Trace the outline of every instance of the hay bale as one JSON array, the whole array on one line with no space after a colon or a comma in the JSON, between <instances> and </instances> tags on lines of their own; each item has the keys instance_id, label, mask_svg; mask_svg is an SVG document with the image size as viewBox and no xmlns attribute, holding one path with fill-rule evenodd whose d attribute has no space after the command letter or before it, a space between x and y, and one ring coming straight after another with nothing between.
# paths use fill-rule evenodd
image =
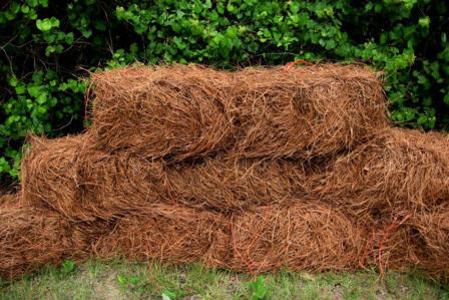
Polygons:
<instances>
[{"instance_id":1,"label":"hay bale","mask_svg":"<svg viewBox=\"0 0 449 300\"><path fill-rule=\"evenodd\" d=\"M227 216L181 206L161 204L148 208L144 214L137 216L130 216L119 221L113 232L99 240L95 247L95 253L102 258L115 258L121 256L131 259L147 259L170 263L202 262L210 266L254 273L276 270L285 267L294 270L320 271L329 270L348 270L357 267L359 253L363 244L362 231L354 226L343 214L318 203L297 203L291 207L272 206L260 207L254 211L238 213L233 216Z\"/></svg>"},{"instance_id":2,"label":"hay bale","mask_svg":"<svg viewBox=\"0 0 449 300\"><path fill-rule=\"evenodd\" d=\"M327 155L352 147L362 141L376 129L387 127L386 102L380 81L373 73L362 67L333 65L329 64L285 70L281 68L247 69L230 73L192 65L186 66L177 65L165 67L133 67L93 74L92 80L95 90L93 131L96 137L98 146L112 152L123 150L135 152L153 159L162 157L177 161L187 158L203 156L223 150L245 157L294 157L307 158Z\"/></svg>"},{"instance_id":3,"label":"hay bale","mask_svg":"<svg viewBox=\"0 0 449 300\"><path fill-rule=\"evenodd\" d=\"M22 193L21 202L28 206L33 207L51 208L72 220L93 221L97 219L108 220L138 208L147 202L155 201L160 195L162 164L156 162L152 163L136 156L125 153L118 155L110 155L106 152L94 149L91 137L88 133L83 135L65 137L51 140L43 138L31 137L31 145L22 162L21 171Z\"/></svg>"},{"instance_id":4,"label":"hay bale","mask_svg":"<svg viewBox=\"0 0 449 300\"><path fill-rule=\"evenodd\" d=\"M230 247L232 254L232 260L222 262L223 266L236 270L254 273L277 270L284 268L292 270L322 271L329 270L348 270L357 268L358 259L364 242L362 228L356 227L351 220L337 210L318 202L308 201L306 202L297 202L293 205L286 207L274 205L259 207L254 212L243 212L232 219L232 229Z\"/></svg>"},{"instance_id":5,"label":"hay bale","mask_svg":"<svg viewBox=\"0 0 449 300\"><path fill-rule=\"evenodd\" d=\"M352 211L355 216L368 211L374 212L392 208L398 213L402 210L420 210L437 205L449 198L449 137L443 134L435 133L424 133L414 130L392 128L378 134L375 138L346 155L338 158L328 171L324 173L321 179L316 181L317 185L313 190L322 200L346 207Z\"/></svg>"},{"instance_id":6,"label":"hay bale","mask_svg":"<svg viewBox=\"0 0 449 300\"><path fill-rule=\"evenodd\" d=\"M59 139L52 140L31 136L28 138L31 146L26 152L22 160L20 177L21 185L21 203L25 206L33 207L52 208L57 211L66 211L65 205L66 199L76 199L76 194L77 178L74 166L77 162L78 155L86 146L87 140L84 139L82 135L71 137L66 137ZM76 209L75 201L70 209Z\"/></svg>"},{"instance_id":7,"label":"hay bale","mask_svg":"<svg viewBox=\"0 0 449 300\"><path fill-rule=\"evenodd\" d=\"M97 224L93 225L85 224L72 224L56 213L46 210L41 210L33 209L15 204L11 205L2 205L0 208L0 277L5 278L12 278L33 271L42 266L48 264L58 264L67 258L76 259L86 257L90 251L90 246L101 233L104 227Z\"/></svg>"},{"instance_id":8,"label":"hay bale","mask_svg":"<svg viewBox=\"0 0 449 300\"><path fill-rule=\"evenodd\" d=\"M308 197L309 187L318 169L299 162L286 160L266 161L253 159L245 160L237 160L231 155L222 155L212 158L167 165L164 161L154 161L124 152L112 154L99 150L93 149L90 134L51 140L31 137L31 145L22 162L22 202L29 206L50 208L73 220L91 221L100 218L106 220L125 215L130 212L138 212L149 203L179 203L192 207L210 209L225 212L236 210L250 209L255 206L289 202L293 199L303 199Z\"/></svg>"},{"instance_id":9,"label":"hay bale","mask_svg":"<svg viewBox=\"0 0 449 300\"><path fill-rule=\"evenodd\" d=\"M213 245L223 234L226 222L222 215L175 204L153 204L135 215L131 214L120 219L115 226L113 231L99 239L93 248L96 255L103 259L113 259L119 257L124 257L128 259L150 260L173 264L193 262L216 255Z\"/></svg>"},{"instance_id":10,"label":"hay bale","mask_svg":"<svg viewBox=\"0 0 449 300\"><path fill-rule=\"evenodd\" d=\"M436 279L447 282L449 278L449 263L448 259L449 253L447 246L449 243L449 207L447 202L433 207L415 212L412 210L406 211L402 210L400 214L393 215L395 210L391 210L391 215L390 219L384 219L382 223L370 228L372 232L369 236L369 249L367 257L369 261L368 265L372 265L377 266L382 273L387 269L399 271L408 271L417 269Z\"/></svg>"},{"instance_id":11,"label":"hay bale","mask_svg":"<svg viewBox=\"0 0 449 300\"><path fill-rule=\"evenodd\" d=\"M360 267L376 267L382 275L387 269L399 271L408 271L418 268L426 254L424 249L422 240L413 225L414 216L412 212L405 213L402 210L400 214L395 213L393 209L386 213L384 213L383 218L372 222L368 219L361 218L358 222L360 226L364 226L366 229L365 243L359 263Z\"/></svg>"},{"instance_id":12,"label":"hay bale","mask_svg":"<svg viewBox=\"0 0 449 300\"><path fill-rule=\"evenodd\" d=\"M123 150L136 152L151 158L170 157L176 160L180 160L184 158L200 156L216 150L227 148L232 138L232 109L229 95L230 83L231 78L227 72L219 72L212 69L198 66L188 66L177 65L162 67L133 67L97 73L92 74L92 80L96 96L93 107L94 120L92 130L95 134L99 146L112 152Z\"/></svg>"},{"instance_id":13,"label":"hay bale","mask_svg":"<svg viewBox=\"0 0 449 300\"><path fill-rule=\"evenodd\" d=\"M419 237L420 247L423 253L420 258L420 267L425 270L430 275L447 282L449 279L449 259L448 261L449 251L448 247L449 243L449 207L447 203L434 207L431 211L423 212L417 215L412 222L415 236Z\"/></svg>"},{"instance_id":14,"label":"hay bale","mask_svg":"<svg viewBox=\"0 0 449 300\"><path fill-rule=\"evenodd\" d=\"M375 131L388 125L387 116L386 101L381 84L376 75L366 68L354 65L345 65L325 64L286 70L282 68L264 69L246 69L235 73L235 102L238 109L238 125L240 129L235 152L246 157L291 157L308 159L319 156L330 156L342 150L352 149L356 145L362 142Z\"/></svg>"}]
</instances>

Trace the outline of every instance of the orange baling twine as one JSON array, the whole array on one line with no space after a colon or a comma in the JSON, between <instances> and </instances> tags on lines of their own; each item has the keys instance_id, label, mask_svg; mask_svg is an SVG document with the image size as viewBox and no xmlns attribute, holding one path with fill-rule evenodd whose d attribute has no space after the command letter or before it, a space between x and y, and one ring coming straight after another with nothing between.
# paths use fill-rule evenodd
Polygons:
<instances>
[{"instance_id":1,"label":"orange baling twine","mask_svg":"<svg viewBox=\"0 0 449 300\"><path fill-rule=\"evenodd\" d=\"M392 223L383 230L382 236L383 236L379 243L379 255L378 253L379 269L382 276L384 273L384 267L382 264L382 255L383 245L387 238L393 234L397 229L400 226L408 219L413 215L411 213L407 215L399 222L396 221L398 221L398 217L397 216L394 218Z\"/></svg>"},{"instance_id":2,"label":"orange baling twine","mask_svg":"<svg viewBox=\"0 0 449 300\"><path fill-rule=\"evenodd\" d=\"M379 265L379 269L382 276L384 273L384 266L382 263L382 253L384 244L388 237L390 237L397 229L400 226L408 219L413 215L410 213L403 218L399 223L398 220L398 216L394 217L392 223L387 226L381 231L380 235L382 238L378 244L378 253L377 257ZM374 228L372 231L371 237L368 242L365 246L361 257L359 261L359 265L361 268L365 268L365 263L368 257L369 248L374 252L374 243L376 235Z\"/></svg>"},{"instance_id":3,"label":"orange baling twine","mask_svg":"<svg viewBox=\"0 0 449 300\"><path fill-rule=\"evenodd\" d=\"M282 68L286 71L288 71L295 65L301 64L309 66L313 66L314 64L303 59L299 59L291 62L289 62Z\"/></svg>"},{"instance_id":4,"label":"orange baling twine","mask_svg":"<svg viewBox=\"0 0 449 300\"><path fill-rule=\"evenodd\" d=\"M375 238L375 231L373 227L371 237L368 243L366 243L364 248L362 256L359 261L359 265L361 268L365 268L365 263L367 259L368 255L368 251L373 249L374 242Z\"/></svg>"}]
</instances>

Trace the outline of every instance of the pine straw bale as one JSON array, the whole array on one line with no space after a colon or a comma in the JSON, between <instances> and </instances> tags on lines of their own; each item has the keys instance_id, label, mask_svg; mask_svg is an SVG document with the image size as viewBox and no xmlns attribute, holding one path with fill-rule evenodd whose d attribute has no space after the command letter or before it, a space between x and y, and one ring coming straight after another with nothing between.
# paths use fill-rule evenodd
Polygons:
<instances>
[{"instance_id":1,"label":"pine straw bale","mask_svg":"<svg viewBox=\"0 0 449 300\"><path fill-rule=\"evenodd\" d=\"M249 68L235 73L235 104L239 108L238 117L240 128L236 152L247 157L291 157L308 158L333 154L344 149L350 149L370 136L372 132L388 125L386 102L381 83L374 73L366 68L354 65L325 64L291 69L278 68L266 69Z\"/></svg>"},{"instance_id":2,"label":"pine straw bale","mask_svg":"<svg viewBox=\"0 0 449 300\"><path fill-rule=\"evenodd\" d=\"M376 75L364 67L326 64L287 70L280 68L251 68L231 73L192 65L186 66L178 65L158 67L132 67L93 74L92 80L95 92L93 130L96 136L98 146L111 151L126 149L151 158L163 157L175 160L207 155L224 149L243 157L294 157L307 158L327 155L346 148L351 148L376 129L388 126L386 104L381 84Z\"/></svg>"},{"instance_id":3,"label":"pine straw bale","mask_svg":"<svg viewBox=\"0 0 449 300\"><path fill-rule=\"evenodd\" d=\"M294 205L287 207L272 205L258 208L253 212L244 212L232 220L232 230L230 246L233 254L231 262L224 261L223 265L232 269L253 273L277 270L285 267L291 270L321 271L330 270L349 270L357 267L358 260L364 241L362 228L357 227L341 212L318 202L306 202L296 201Z\"/></svg>"},{"instance_id":4,"label":"pine straw bale","mask_svg":"<svg viewBox=\"0 0 449 300\"><path fill-rule=\"evenodd\" d=\"M359 253L363 245L362 229L356 227L341 213L317 203L296 202L292 207L271 206L259 207L255 211L238 213L229 216L174 205L158 204L149 209L143 214L122 219L111 234L99 240L95 247L96 254L103 258L113 258L121 256L131 259L147 259L171 263L201 262L210 266L254 273L276 270L285 267L294 270L320 271L329 270L344 270L353 269L357 266Z\"/></svg>"},{"instance_id":5,"label":"pine straw bale","mask_svg":"<svg viewBox=\"0 0 449 300\"><path fill-rule=\"evenodd\" d=\"M321 179L316 181L318 183L313 192L320 196L322 200L340 205L349 209L356 215L369 211L377 210L381 211L392 207L398 212L402 210L419 210L436 205L449 198L449 137L443 134L435 133L424 133L414 130L392 128L377 134L375 138L346 155L338 158Z\"/></svg>"},{"instance_id":6,"label":"pine straw bale","mask_svg":"<svg viewBox=\"0 0 449 300\"><path fill-rule=\"evenodd\" d=\"M158 177L161 170L161 163L150 163L144 159L125 153L118 155L110 155L106 152L93 149L91 136L87 133L82 135L65 137L51 140L43 138L31 137L31 147L23 159L21 168L22 196L21 202L29 206L51 208L68 218L74 220L92 221L98 218L106 220L138 208L146 202L153 202L160 194Z\"/></svg>"},{"instance_id":7,"label":"pine straw bale","mask_svg":"<svg viewBox=\"0 0 449 300\"><path fill-rule=\"evenodd\" d=\"M415 234L419 236L422 241L421 245L422 251L426 254L421 257L420 267L424 269L431 275L440 279L447 281L449 280L449 247L449 206L447 202L443 204L435 207L429 211L423 212L417 215L412 222L414 228Z\"/></svg>"},{"instance_id":8,"label":"pine straw bale","mask_svg":"<svg viewBox=\"0 0 449 300\"><path fill-rule=\"evenodd\" d=\"M357 225L365 228L365 242L362 253L359 260L359 267L377 267L382 275L386 269L401 271L409 271L412 269L419 268L423 258L426 254L423 245L423 240L414 227L412 221L414 217L413 213L409 211L407 212L403 211L398 214L390 209L382 218L373 223L367 218L360 217Z\"/></svg>"},{"instance_id":9,"label":"pine straw bale","mask_svg":"<svg viewBox=\"0 0 449 300\"><path fill-rule=\"evenodd\" d=\"M17 205L17 203L4 205L0 206L0 277L8 278L12 278L34 270L46 264L58 264L63 260L69 258L75 259L85 257L90 253L90 247L94 240L106 230L104 225L98 224L93 225L89 224L72 224L58 214L47 210L39 210Z\"/></svg>"},{"instance_id":10,"label":"pine straw bale","mask_svg":"<svg viewBox=\"0 0 449 300\"><path fill-rule=\"evenodd\" d=\"M152 204L138 214L125 216L118 221L113 231L99 239L93 248L96 255L104 259L112 259L121 256L131 259L147 259L160 261L166 263L184 263L198 261L202 258L217 256L216 250L213 245L215 241L222 239L224 227L226 223L221 215L204 210L195 209L175 204Z\"/></svg>"},{"instance_id":11,"label":"pine straw bale","mask_svg":"<svg viewBox=\"0 0 449 300\"><path fill-rule=\"evenodd\" d=\"M231 138L232 124L231 116L232 110L229 94L231 78L227 72L219 72L212 69L198 66L192 66L175 65L159 67L133 67L97 73L92 74L92 80L96 96L93 107L94 120L92 129L95 133L100 147L113 151L125 149L141 154L151 158L172 157L177 160L189 157L194 157L228 147Z\"/></svg>"},{"instance_id":12,"label":"pine straw bale","mask_svg":"<svg viewBox=\"0 0 449 300\"><path fill-rule=\"evenodd\" d=\"M449 205L445 203L426 210L415 212L411 210L407 212L405 210L388 220L384 220L381 224L371 228L372 232L369 236L367 260L369 264L376 265L381 272L389 269L403 271L409 271L412 269L418 269L435 278L447 282L449 279L449 264L448 260L449 254L448 246L449 242Z\"/></svg>"},{"instance_id":13,"label":"pine straw bale","mask_svg":"<svg viewBox=\"0 0 449 300\"><path fill-rule=\"evenodd\" d=\"M26 206L50 207L58 211L64 211L66 199L76 199L76 193L77 179L74 165L76 164L78 155L86 146L88 142L83 135L67 137L51 140L30 135L29 140L31 147L27 149L21 164L21 203ZM78 204L75 200L70 209L75 209Z\"/></svg>"},{"instance_id":14,"label":"pine straw bale","mask_svg":"<svg viewBox=\"0 0 449 300\"><path fill-rule=\"evenodd\" d=\"M132 212L141 211L148 203L180 203L193 207L211 209L224 212L249 208L253 206L287 202L291 199L307 197L311 181L319 170L318 163L311 166L301 162L284 160L266 161L253 159L245 160L237 160L231 155L223 155L168 165L162 160L152 161L125 152L112 154L92 148L89 134L50 140L38 138L31 138L31 147L26 154L22 164L22 202L29 206L50 207L73 220L94 220L98 218L106 220Z\"/></svg>"}]
</instances>

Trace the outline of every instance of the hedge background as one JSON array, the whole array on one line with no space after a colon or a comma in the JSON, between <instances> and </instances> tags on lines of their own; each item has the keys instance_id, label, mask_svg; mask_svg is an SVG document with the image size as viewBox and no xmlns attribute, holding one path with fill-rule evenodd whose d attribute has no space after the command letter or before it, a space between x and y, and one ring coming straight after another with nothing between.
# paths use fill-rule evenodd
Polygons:
<instances>
[{"instance_id":1,"label":"hedge background","mask_svg":"<svg viewBox=\"0 0 449 300\"><path fill-rule=\"evenodd\" d=\"M115 67L138 61L147 63L172 62L192 62L208 64L223 68L260 64L283 64L298 59L344 61L362 61L386 72L386 89L391 102L391 119L403 126L445 130L449 128L449 47L448 40L449 4L442 0L387 0L369 1L329 0L301 1L227 0L156 0L152 1L50 0L4 0L0 6L0 168L1 183L9 182L17 177L22 144L28 131L54 136L81 131L83 127L85 83L78 78L86 75L86 70Z\"/></svg>"}]
</instances>

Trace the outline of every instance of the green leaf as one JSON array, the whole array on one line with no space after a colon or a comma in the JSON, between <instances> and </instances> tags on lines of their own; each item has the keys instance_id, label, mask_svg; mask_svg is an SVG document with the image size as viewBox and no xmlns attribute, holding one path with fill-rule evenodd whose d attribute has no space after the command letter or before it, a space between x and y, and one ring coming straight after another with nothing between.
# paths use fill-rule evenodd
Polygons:
<instances>
[{"instance_id":1,"label":"green leaf","mask_svg":"<svg viewBox=\"0 0 449 300\"><path fill-rule=\"evenodd\" d=\"M60 23L60 22L56 17L52 17L50 18L50 22L52 26L53 27L59 27Z\"/></svg>"},{"instance_id":2,"label":"green leaf","mask_svg":"<svg viewBox=\"0 0 449 300\"><path fill-rule=\"evenodd\" d=\"M34 7L36 7L38 4L38 0L26 0L26 2L29 6Z\"/></svg>"},{"instance_id":3,"label":"green leaf","mask_svg":"<svg viewBox=\"0 0 449 300\"><path fill-rule=\"evenodd\" d=\"M10 7L10 12L12 15L13 18L14 16L14 15L18 13L20 9L20 5L16 2L13 2Z\"/></svg>"},{"instance_id":4,"label":"green leaf","mask_svg":"<svg viewBox=\"0 0 449 300\"><path fill-rule=\"evenodd\" d=\"M85 38L89 38L92 34L92 31L90 30L82 30L82 32L81 30L82 34Z\"/></svg>"},{"instance_id":5,"label":"green leaf","mask_svg":"<svg viewBox=\"0 0 449 300\"><path fill-rule=\"evenodd\" d=\"M22 5L21 7L21 11L22 13L27 14L30 10L29 6L25 5Z\"/></svg>"},{"instance_id":6,"label":"green leaf","mask_svg":"<svg viewBox=\"0 0 449 300\"><path fill-rule=\"evenodd\" d=\"M430 23L430 19L427 15L426 17L420 18L418 22L418 23L421 27L428 28L429 28Z\"/></svg>"},{"instance_id":7,"label":"green leaf","mask_svg":"<svg viewBox=\"0 0 449 300\"><path fill-rule=\"evenodd\" d=\"M34 98L38 97L41 92L41 87L39 86L29 86L28 85L27 90L30 96L34 97Z\"/></svg>"},{"instance_id":8,"label":"green leaf","mask_svg":"<svg viewBox=\"0 0 449 300\"><path fill-rule=\"evenodd\" d=\"M9 78L9 84L11 87L15 87L18 83L18 79L14 76L13 76Z\"/></svg>"},{"instance_id":9,"label":"green leaf","mask_svg":"<svg viewBox=\"0 0 449 300\"><path fill-rule=\"evenodd\" d=\"M46 56L50 56L51 54L55 52L56 48L52 45L48 45L50 46L47 46L45 50L45 54Z\"/></svg>"},{"instance_id":10,"label":"green leaf","mask_svg":"<svg viewBox=\"0 0 449 300\"><path fill-rule=\"evenodd\" d=\"M9 172L10 168L11 168L9 164L5 158L4 157L0 157L0 173Z\"/></svg>"},{"instance_id":11,"label":"green leaf","mask_svg":"<svg viewBox=\"0 0 449 300\"><path fill-rule=\"evenodd\" d=\"M54 17L50 18L49 20L49 18L41 19L36 20L36 25L38 29L45 32L46 31L48 31L55 27L59 27L60 23L59 20Z\"/></svg>"},{"instance_id":12,"label":"green leaf","mask_svg":"<svg viewBox=\"0 0 449 300\"><path fill-rule=\"evenodd\" d=\"M66 34L65 37L65 42L70 45L71 44L72 44L74 40L74 36L73 32L70 32Z\"/></svg>"},{"instance_id":13,"label":"green leaf","mask_svg":"<svg viewBox=\"0 0 449 300\"><path fill-rule=\"evenodd\" d=\"M20 84L16 86L15 89L17 95L19 95L24 94L26 90L25 86L26 85Z\"/></svg>"},{"instance_id":14,"label":"green leaf","mask_svg":"<svg viewBox=\"0 0 449 300\"><path fill-rule=\"evenodd\" d=\"M42 93L40 94L36 97L36 101L37 103L42 105L46 103L47 101L47 95L46 93Z\"/></svg>"},{"instance_id":15,"label":"green leaf","mask_svg":"<svg viewBox=\"0 0 449 300\"><path fill-rule=\"evenodd\" d=\"M44 7L48 7L48 0L39 0L39 4L43 6Z\"/></svg>"}]
</instances>

